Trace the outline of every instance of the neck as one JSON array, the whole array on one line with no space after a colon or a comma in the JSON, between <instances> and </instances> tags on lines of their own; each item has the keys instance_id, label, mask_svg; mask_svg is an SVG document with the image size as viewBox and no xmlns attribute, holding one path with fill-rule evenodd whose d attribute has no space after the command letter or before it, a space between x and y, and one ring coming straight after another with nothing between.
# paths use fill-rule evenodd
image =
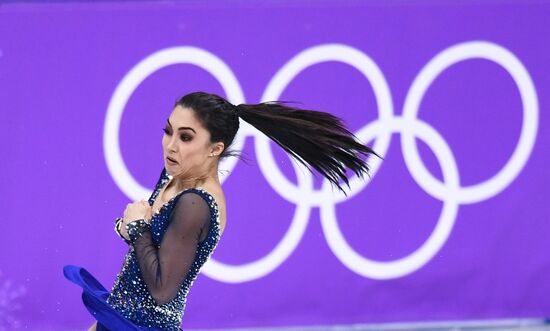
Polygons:
<instances>
[{"instance_id":1,"label":"neck","mask_svg":"<svg viewBox=\"0 0 550 331\"><path fill-rule=\"evenodd\" d=\"M176 192L182 191L188 188L194 187L201 186L208 183L212 183L220 185L220 182L218 174L218 162L215 162L213 166L208 169L204 175L195 175L188 177L181 178L177 178L177 180L172 180L168 186L173 186Z\"/></svg>"}]
</instances>

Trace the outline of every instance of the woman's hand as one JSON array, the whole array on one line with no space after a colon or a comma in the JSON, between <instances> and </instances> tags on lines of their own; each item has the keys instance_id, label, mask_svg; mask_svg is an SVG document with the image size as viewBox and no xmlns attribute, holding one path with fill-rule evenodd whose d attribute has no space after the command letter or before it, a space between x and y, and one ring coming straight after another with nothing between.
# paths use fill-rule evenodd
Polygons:
<instances>
[{"instance_id":1,"label":"woman's hand","mask_svg":"<svg viewBox=\"0 0 550 331\"><path fill-rule=\"evenodd\" d=\"M152 213L152 208L145 199L144 199L128 204L124 212L123 218L124 222L129 223L135 220L142 219L149 220Z\"/></svg>"},{"instance_id":2,"label":"woman's hand","mask_svg":"<svg viewBox=\"0 0 550 331\"><path fill-rule=\"evenodd\" d=\"M121 234L124 238L129 240L128 234L126 230L126 225L134 221L139 219L143 219L149 223L152 213L152 209L146 200L141 200L131 203L129 203L125 209L122 223L120 231Z\"/></svg>"}]
</instances>

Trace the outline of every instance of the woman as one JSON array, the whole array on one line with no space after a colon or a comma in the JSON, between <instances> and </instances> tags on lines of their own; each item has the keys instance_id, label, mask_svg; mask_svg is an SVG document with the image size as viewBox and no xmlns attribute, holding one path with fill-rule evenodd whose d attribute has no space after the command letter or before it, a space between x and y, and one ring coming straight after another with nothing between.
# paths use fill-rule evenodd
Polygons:
<instances>
[{"instance_id":1,"label":"woman","mask_svg":"<svg viewBox=\"0 0 550 331\"><path fill-rule=\"evenodd\" d=\"M177 101L164 129L162 142L165 167L148 202L142 200L128 204L123 217L116 220L115 230L130 247L111 292L107 291L96 279L83 268L75 266L64 266L65 277L83 288L82 300L97 321L89 330L180 330L182 318L188 292L200 269L213 252L226 225L225 199L218 175L219 159L233 154L229 149L239 128L239 117L268 136L303 164L312 166L341 190L340 179L349 185L345 172L346 166L361 177L369 171L368 164L359 157L378 154L360 143L344 126L339 118L324 112L292 108L279 102L233 105L219 95L197 92L186 95Z\"/></svg>"}]
</instances>

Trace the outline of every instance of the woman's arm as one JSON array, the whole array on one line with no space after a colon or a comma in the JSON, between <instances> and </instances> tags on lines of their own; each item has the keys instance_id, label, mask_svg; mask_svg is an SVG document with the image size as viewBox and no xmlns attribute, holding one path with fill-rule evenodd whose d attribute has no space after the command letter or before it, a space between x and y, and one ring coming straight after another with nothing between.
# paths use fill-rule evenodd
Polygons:
<instances>
[{"instance_id":1,"label":"woman's arm","mask_svg":"<svg viewBox=\"0 0 550 331\"><path fill-rule=\"evenodd\" d=\"M178 198L170 216L168 227L159 246L153 244L150 225L143 218L129 223L126 227L130 242L134 247L140 269L144 280L151 295L159 306L175 298L183 280L189 271L194 261L198 244L202 237L207 237L210 217L210 212L208 204L199 194L192 192L185 192Z\"/></svg>"}]
</instances>

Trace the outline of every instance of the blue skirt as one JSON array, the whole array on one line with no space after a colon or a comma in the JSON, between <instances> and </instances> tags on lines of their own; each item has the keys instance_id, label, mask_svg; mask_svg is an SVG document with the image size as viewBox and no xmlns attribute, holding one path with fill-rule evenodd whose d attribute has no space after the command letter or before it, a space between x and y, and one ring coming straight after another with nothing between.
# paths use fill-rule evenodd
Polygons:
<instances>
[{"instance_id":1,"label":"blue skirt","mask_svg":"<svg viewBox=\"0 0 550 331\"><path fill-rule=\"evenodd\" d=\"M87 309L97 321L97 331L124 330L149 331L163 331L161 329L139 326L133 323L124 317L107 302L110 292L106 290L102 284L97 280L84 268L72 265L66 265L63 269L64 276L69 280L83 289L82 296L83 303Z\"/></svg>"}]
</instances>

